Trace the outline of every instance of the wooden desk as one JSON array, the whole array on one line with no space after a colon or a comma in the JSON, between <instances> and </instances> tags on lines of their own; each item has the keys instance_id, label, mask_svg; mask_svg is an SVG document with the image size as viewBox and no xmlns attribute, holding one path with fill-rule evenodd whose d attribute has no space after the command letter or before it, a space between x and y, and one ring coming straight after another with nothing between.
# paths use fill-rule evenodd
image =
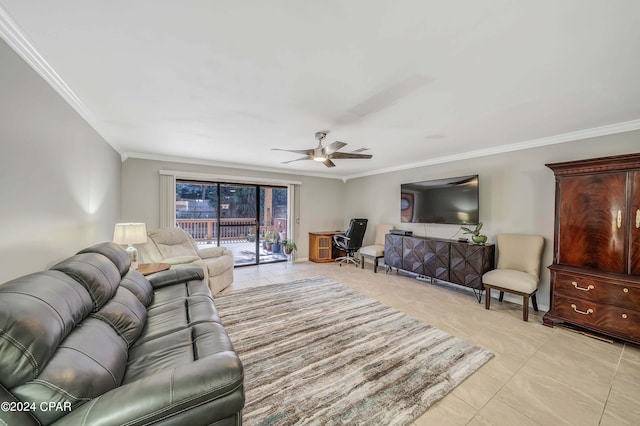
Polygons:
<instances>
[{"instance_id":1,"label":"wooden desk","mask_svg":"<svg viewBox=\"0 0 640 426\"><path fill-rule=\"evenodd\" d=\"M325 232L309 232L309 260L317 263L332 262L335 258L339 256L338 252L333 248L333 236L337 234L344 234L345 231L327 231Z\"/></svg>"},{"instance_id":2,"label":"wooden desk","mask_svg":"<svg viewBox=\"0 0 640 426\"><path fill-rule=\"evenodd\" d=\"M171 265L167 263L143 263L138 265L138 272L146 276L158 272L170 269Z\"/></svg>"}]
</instances>

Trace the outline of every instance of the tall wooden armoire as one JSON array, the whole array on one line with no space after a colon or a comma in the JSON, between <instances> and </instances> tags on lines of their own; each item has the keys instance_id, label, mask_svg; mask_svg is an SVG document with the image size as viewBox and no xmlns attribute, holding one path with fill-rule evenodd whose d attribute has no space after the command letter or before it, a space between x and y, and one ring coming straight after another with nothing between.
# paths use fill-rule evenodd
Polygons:
<instances>
[{"instance_id":1,"label":"tall wooden armoire","mask_svg":"<svg viewBox=\"0 0 640 426\"><path fill-rule=\"evenodd\" d=\"M555 226L553 263L549 268L551 272L551 306L543 321L548 326L565 323L597 332L612 337L640 344L640 153L551 164L546 165L555 173L556 185Z\"/></svg>"}]
</instances>

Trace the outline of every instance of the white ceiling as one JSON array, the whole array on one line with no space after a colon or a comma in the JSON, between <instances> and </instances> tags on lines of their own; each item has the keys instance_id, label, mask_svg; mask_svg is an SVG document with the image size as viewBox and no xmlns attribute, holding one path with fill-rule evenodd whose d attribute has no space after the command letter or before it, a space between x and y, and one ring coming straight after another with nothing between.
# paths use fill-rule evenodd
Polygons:
<instances>
[{"instance_id":1,"label":"white ceiling","mask_svg":"<svg viewBox=\"0 0 640 426\"><path fill-rule=\"evenodd\" d=\"M184 157L206 162L226 162L264 169L282 169L291 173L347 178L418 165L640 128L640 1L634 0L457 0L327 0L319 1L109 0L0 0L0 35L55 87L123 157ZM280 164L300 156L269 148L304 149L316 146L315 131L330 130L327 141L341 140L349 144L342 152L367 147L372 160L335 160L337 167L330 169L314 160Z\"/></svg>"}]
</instances>

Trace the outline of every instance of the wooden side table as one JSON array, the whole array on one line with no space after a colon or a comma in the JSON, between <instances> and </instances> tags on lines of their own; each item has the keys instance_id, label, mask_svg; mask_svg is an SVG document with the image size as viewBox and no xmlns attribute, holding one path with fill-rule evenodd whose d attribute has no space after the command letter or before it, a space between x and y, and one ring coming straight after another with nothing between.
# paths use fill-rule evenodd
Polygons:
<instances>
[{"instance_id":1,"label":"wooden side table","mask_svg":"<svg viewBox=\"0 0 640 426\"><path fill-rule=\"evenodd\" d=\"M333 246L333 236L337 234L344 234L344 231L329 231L327 232L309 232L309 260L318 263L334 261L335 257Z\"/></svg>"},{"instance_id":2,"label":"wooden side table","mask_svg":"<svg viewBox=\"0 0 640 426\"><path fill-rule=\"evenodd\" d=\"M170 269L171 265L167 263L143 263L138 265L138 272L145 276Z\"/></svg>"}]
</instances>

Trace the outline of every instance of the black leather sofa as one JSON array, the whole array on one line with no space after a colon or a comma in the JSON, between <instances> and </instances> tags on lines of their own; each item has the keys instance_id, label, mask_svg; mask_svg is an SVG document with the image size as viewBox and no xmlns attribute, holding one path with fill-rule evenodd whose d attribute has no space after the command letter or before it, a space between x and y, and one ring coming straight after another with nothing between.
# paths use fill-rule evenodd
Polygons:
<instances>
[{"instance_id":1,"label":"black leather sofa","mask_svg":"<svg viewBox=\"0 0 640 426\"><path fill-rule=\"evenodd\" d=\"M218 317L212 296L200 268L170 270L151 275L148 280L130 267L129 256L119 245L103 243L88 248L45 271L24 276L0 285L0 425L143 425L150 424L183 425L238 425L242 423L241 411L244 405L243 367Z\"/></svg>"}]
</instances>

